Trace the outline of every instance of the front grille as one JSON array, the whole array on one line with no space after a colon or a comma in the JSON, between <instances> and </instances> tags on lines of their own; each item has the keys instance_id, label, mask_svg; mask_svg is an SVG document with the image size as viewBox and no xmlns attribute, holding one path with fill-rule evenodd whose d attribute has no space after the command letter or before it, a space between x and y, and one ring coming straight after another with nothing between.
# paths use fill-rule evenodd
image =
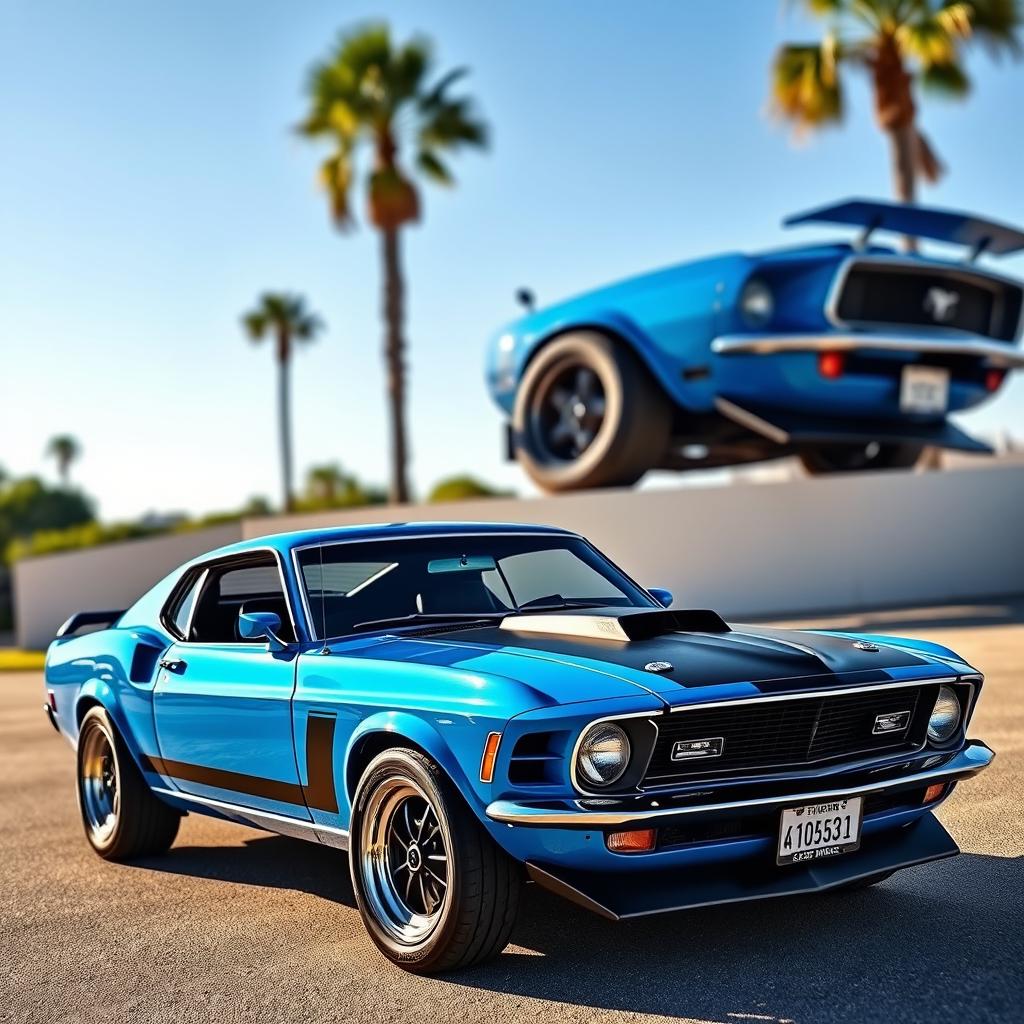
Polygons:
<instances>
[{"instance_id":1,"label":"front grille","mask_svg":"<svg viewBox=\"0 0 1024 1024\"><path fill-rule=\"evenodd\" d=\"M1012 341L1016 336L1020 318L1024 291L1018 286L965 270L950 270L913 264L863 262L854 264L845 275L835 307L836 316L843 322L954 328L997 340Z\"/></svg>"},{"instance_id":2,"label":"front grille","mask_svg":"<svg viewBox=\"0 0 1024 1024\"><path fill-rule=\"evenodd\" d=\"M772 700L753 699L732 705L687 708L658 719L659 734L644 782L647 786L757 770L792 769L917 748L924 742L927 723L939 684L912 686ZM873 733L878 716L895 715L907 712L907 726L890 732ZM672 757L697 749L721 749L720 755L677 760ZM721 740L708 746L700 741Z\"/></svg>"}]
</instances>

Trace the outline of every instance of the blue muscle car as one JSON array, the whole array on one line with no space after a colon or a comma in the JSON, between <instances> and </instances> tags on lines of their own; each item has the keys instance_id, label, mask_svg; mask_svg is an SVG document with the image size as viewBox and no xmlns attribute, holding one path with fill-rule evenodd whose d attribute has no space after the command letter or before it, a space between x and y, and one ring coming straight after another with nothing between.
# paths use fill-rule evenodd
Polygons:
<instances>
[{"instance_id":1,"label":"blue muscle car","mask_svg":"<svg viewBox=\"0 0 1024 1024\"><path fill-rule=\"evenodd\" d=\"M735 253L704 259L633 278L529 314L498 332L488 348L486 375L492 397L508 419L507 448L539 486L548 491L632 484L652 468L685 469L737 464L796 454L811 473L910 467L926 445L985 452L990 449L949 422L946 415L972 408L999 390L1008 371L1024 365L1019 339L1024 291L1020 284L973 265L979 254L1004 255L1024 249L1024 232L965 214L875 201L851 200L789 218L786 224L839 223L864 229L856 242L815 245L756 254ZM967 246L964 262L942 260L870 244L870 235L881 229Z\"/></svg>"},{"instance_id":2,"label":"blue muscle car","mask_svg":"<svg viewBox=\"0 0 1024 1024\"><path fill-rule=\"evenodd\" d=\"M640 587L578 534L538 526L447 523L371 526L281 535L224 547L182 566L126 611L81 613L68 620L47 653L45 714L77 750L77 793L87 839L101 857L113 860L159 854L171 847L183 813L206 814L348 850L358 907L373 941L391 961L416 972L443 971L473 964L501 951L513 930L522 881L530 880L611 919L725 902L870 885L903 868L959 852L932 812L957 784L990 764L992 750L965 735L983 680L978 672L945 647L911 640L727 625L714 611L671 608L671 594Z\"/></svg>"}]
</instances>

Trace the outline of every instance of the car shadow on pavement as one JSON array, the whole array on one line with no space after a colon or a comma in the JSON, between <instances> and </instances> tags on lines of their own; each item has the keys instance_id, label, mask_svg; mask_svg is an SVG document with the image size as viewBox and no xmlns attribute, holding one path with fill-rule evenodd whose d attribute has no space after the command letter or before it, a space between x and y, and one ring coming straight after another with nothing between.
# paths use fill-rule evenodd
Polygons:
<instances>
[{"instance_id":1,"label":"car shadow on pavement","mask_svg":"<svg viewBox=\"0 0 1024 1024\"><path fill-rule=\"evenodd\" d=\"M1017 1020L1024 994L1022 919L1024 915L1024 859L966 854L948 861L905 871L872 889L768 900L614 923L607 922L530 885L511 947L496 962L444 978L449 983L587 1007L720 1022L843 1021L961 1020L969 1016L989 1020ZM978 962L973 950L997 951Z\"/></svg>"},{"instance_id":2,"label":"car shadow on pavement","mask_svg":"<svg viewBox=\"0 0 1024 1024\"><path fill-rule=\"evenodd\" d=\"M342 851L302 840L268 834L246 839L242 852L235 846L200 846L176 845L160 857L135 860L132 865L150 870L248 885L303 891L354 909L356 904L351 885L347 857Z\"/></svg>"}]
</instances>

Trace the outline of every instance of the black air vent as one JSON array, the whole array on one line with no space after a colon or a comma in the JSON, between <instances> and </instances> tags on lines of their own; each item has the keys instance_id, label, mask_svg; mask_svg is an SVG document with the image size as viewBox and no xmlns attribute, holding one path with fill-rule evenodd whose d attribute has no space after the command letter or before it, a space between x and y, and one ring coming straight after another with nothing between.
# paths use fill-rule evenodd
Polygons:
<instances>
[{"instance_id":1,"label":"black air vent","mask_svg":"<svg viewBox=\"0 0 1024 1024\"><path fill-rule=\"evenodd\" d=\"M618 617L620 626L630 640L646 640L673 632L690 632L723 633L729 632L730 628L717 612L706 609L690 609L672 610L638 610L634 612L625 612Z\"/></svg>"}]
</instances>

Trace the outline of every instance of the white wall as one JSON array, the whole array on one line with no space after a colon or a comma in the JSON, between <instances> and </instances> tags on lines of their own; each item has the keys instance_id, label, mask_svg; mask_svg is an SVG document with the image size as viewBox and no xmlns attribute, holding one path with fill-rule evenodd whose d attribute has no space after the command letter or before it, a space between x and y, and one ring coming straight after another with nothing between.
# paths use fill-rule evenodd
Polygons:
<instances>
[{"instance_id":1,"label":"white wall","mask_svg":"<svg viewBox=\"0 0 1024 1024\"><path fill-rule=\"evenodd\" d=\"M27 649L44 649L53 638L57 629L73 612L85 610L113 610L126 608L175 567L208 550L243 539L240 524L236 523L179 534L127 541L84 550L26 559L15 564L13 578L16 637L18 646Z\"/></svg>"},{"instance_id":2,"label":"white wall","mask_svg":"<svg viewBox=\"0 0 1024 1024\"><path fill-rule=\"evenodd\" d=\"M474 520L548 523L582 532L643 584L671 588L679 606L713 607L728 618L815 613L892 605L934 603L1024 593L1024 541L1018 525L1024 508L1024 464L1010 462L930 473L873 473L844 477L642 491L619 490L520 500L501 499L248 520L241 527L244 537L311 527L385 521ZM145 541L29 561L16 567L15 596L19 644L42 647L67 613L80 608L121 607L175 565L203 548L191 548L178 556L169 549L143 546L199 541L200 534L185 534L159 541ZM202 535L206 548L235 539L205 541L212 531Z\"/></svg>"}]
</instances>

